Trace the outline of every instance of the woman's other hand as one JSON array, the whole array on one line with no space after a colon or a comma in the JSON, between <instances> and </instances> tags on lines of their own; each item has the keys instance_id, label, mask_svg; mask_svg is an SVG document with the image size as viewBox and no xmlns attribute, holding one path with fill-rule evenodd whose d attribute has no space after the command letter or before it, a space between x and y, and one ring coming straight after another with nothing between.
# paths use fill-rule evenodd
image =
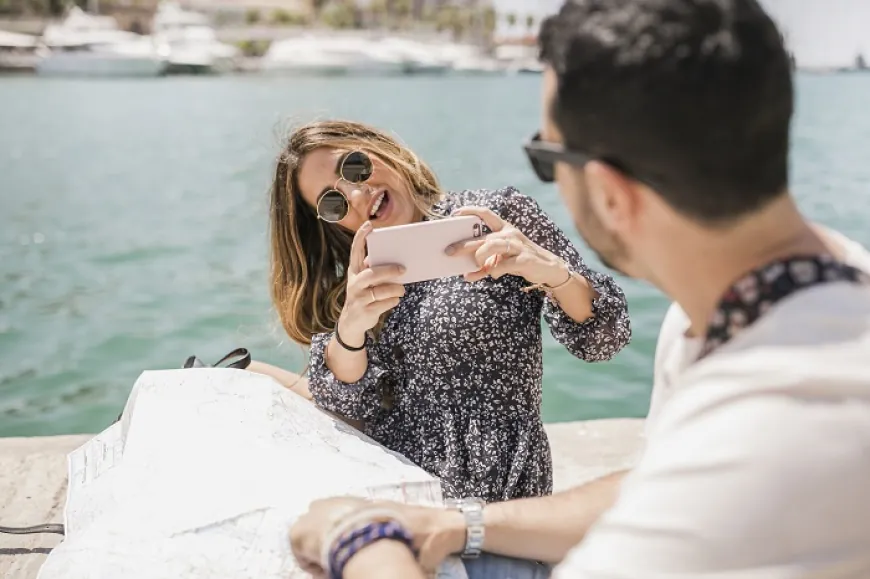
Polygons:
<instances>
[{"instance_id":1,"label":"woman's other hand","mask_svg":"<svg viewBox=\"0 0 870 579\"><path fill-rule=\"evenodd\" d=\"M570 272L564 262L552 253L542 248L530 240L518 229L487 208L477 207L465 207L454 212L453 216L473 215L481 218L492 232L482 239L469 240L454 244L447 248L448 255L473 255L481 269L465 275L465 279L470 282L478 281L488 276L497 279L506 274L520 276L532 284L542 284L553 287L563 284L570 276Z\"/></svg>"},{"instance_id":2,"label":"woman's other hand","mask_svg":"<svg viewBox=\"0 0 870 579\"><path fill-rule=\"evenodd\" d=\"M355 234L351 247L345 303L337 324L342 340L351 346L362 345L365 341L365 333L375 327L383 314L397 306L401 298L406 293L403 285L392 281L405 272L401 265L389 265L368 267L366 260L366 238L372 230L371 222L365 222Z\"/></svg>"}]
</instances>

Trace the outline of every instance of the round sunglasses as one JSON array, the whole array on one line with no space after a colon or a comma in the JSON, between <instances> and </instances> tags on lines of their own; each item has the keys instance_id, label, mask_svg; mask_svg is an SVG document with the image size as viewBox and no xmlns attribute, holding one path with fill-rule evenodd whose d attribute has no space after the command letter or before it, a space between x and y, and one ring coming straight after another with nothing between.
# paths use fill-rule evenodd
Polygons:
<instances>
[{"instance_id":1,"label":"round sunglasses","mask_svg":"<svg viewBox=\"0 0 870 579\"><path fill-rule=\"evenodd\" d=\"M369 156L361 151L352 151L342 156L339 162L337 172L340 179L353 184L363 183L369 179L373 172L373 165ZM318 218L329 223L337 223L346 217L349 211L349 202L344 193L334 187L324 191L318 199L316 209Z\"/></svg>"}]
</instances>

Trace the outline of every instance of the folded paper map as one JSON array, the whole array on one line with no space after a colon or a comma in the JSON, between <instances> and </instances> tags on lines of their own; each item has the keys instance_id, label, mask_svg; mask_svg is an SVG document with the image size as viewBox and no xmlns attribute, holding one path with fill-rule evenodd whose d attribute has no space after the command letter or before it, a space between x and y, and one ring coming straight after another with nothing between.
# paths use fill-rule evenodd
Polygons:
<instances>
[{"instance_id":1,"label":"folded paper map","mask_svg":"<svg viewBox=\"0 0 870 579\"><path fill-rule=\"evenodd\" d=\"M309 576L299 569L289 549L288 530L314 499L347 494L437 507L443 504L439 480L266 377L239 370L211 368L145 372L135 384L121 420L69 455L69 485L65 512L66 538L47 558L38 579L141 579L170 578L284 579ZM438 579L468 579L459 559L449 559L439 571Z\"/></svg>"}]
</instances>

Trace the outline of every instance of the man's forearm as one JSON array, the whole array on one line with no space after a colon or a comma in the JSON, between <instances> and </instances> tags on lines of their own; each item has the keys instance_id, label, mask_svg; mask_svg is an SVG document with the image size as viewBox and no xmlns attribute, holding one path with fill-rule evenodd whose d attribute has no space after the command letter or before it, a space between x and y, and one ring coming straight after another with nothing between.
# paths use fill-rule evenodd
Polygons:
<instances>
[{"instance_id":1,"label":"man's forearm","mask_svg":"<svg viewBox=\"0 0 870 579\"><path fill-rule=\"evenodd\" d=\"M484 509L485 531L484 550L496 554L551 563L556 563L562 560L570 549L582 541L586 533L602 514L613 505L618 494L620 484L627 471L621 471L569 490L547 497L523 499L491 504Z\"/></svg>"}]
</instances>

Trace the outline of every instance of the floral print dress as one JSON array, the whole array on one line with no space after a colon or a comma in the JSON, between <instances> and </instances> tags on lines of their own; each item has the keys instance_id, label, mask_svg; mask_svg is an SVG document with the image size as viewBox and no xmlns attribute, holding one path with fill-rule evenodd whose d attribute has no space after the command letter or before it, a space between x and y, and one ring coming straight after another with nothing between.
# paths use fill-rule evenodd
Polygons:
<instances>
[{"instance_id":1,"label":"floral print dress","mask_svg":"<svg viewBox=\"0 0 870 579\"><path fill-rule=\"evenodd\" d=\"M552 463L550 449L541 418L542 380L542 313L554 338L575 356L588 362L609 360L630 341L630 326L625 296L611 277L589 269L571 242L532 199L513 189L479 190L447 194L434 208L434 213L445 216L463 206L486 206L524 233L530 240L564 259L571 269L587 279L600 295L593 303L594 316L582 323L575 322L541 292L522 292L528 283L520 277L510 275L468 283L460 276L409 284L399 305L390 313L376 339L367 338L368 368L356 384L339 381L326 366L325 351L333 333L314 335L310 351L309 387L317 405L346 417L364 421L366 434L441 479L446 498L476 497L490 502L552 493Z\"/></svg>"}]
</instances>

